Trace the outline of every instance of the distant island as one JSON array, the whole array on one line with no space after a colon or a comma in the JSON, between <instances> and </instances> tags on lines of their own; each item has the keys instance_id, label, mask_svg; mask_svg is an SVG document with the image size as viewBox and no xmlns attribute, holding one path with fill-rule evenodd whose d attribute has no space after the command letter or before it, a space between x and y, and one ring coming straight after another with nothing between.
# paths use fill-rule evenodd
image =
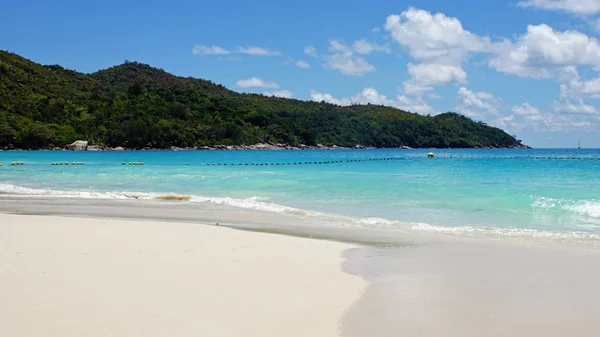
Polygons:
<instances>
[{"instance_id":1,"label":"distant island","mask_svg":"<svg viewBox=\"0 0 600 337\"><path fill-rule=\"evenodd\" d=\"M524 148L522 142L500 129L452 112L431 116L425 116L390 107L370 104L364 105L340 106L324 102L305 101L236 92L207 80L179 77L145 64L127 61L121 65L89 74L80 73L57 65L40 65L13 53L0 50L0 149L40 149L63 148L83 139L95 149L166 149L175 148L221 149L328 148L342 147L353 148Z\"/></svg>"}]
</instances>

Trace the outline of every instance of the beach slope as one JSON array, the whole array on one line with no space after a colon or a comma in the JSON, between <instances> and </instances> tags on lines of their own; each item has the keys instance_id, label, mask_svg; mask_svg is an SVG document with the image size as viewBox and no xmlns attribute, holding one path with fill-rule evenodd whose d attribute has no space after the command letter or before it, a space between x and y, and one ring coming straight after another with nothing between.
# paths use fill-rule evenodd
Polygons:
<instances>
[{"instance_id":1,"label":"beach slope","mask_svg":"<svg viewBox=\"0 0 600 337\"><path fill-rule=\"evenodd\" d=\"M340 334L340 323L344 314L360 296L366 287L366 281L342 271L343 251L353 247L348 244L262 233L256 233L200 224L0 214L0 335L29 337L112 336L335 336Z\"/></svg>"}]
</instances>

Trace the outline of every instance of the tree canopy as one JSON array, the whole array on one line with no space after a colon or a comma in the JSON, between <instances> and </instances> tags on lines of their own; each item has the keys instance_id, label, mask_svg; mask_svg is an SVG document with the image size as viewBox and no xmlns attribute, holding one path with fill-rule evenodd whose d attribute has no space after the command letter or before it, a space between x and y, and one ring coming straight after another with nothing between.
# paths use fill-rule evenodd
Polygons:
<instances>
[{"instance_id":1,"label":"tree canopy","mask_svg":"<svg viewBox=\"0 0 600 337\"><path fill-rule=\"evenodd\" d=\"M434 116L425 116L389 107L369 104L342 107L324 102L305 101L236 92L207 80L174 76L160 69L136 62L131 62L89 74L80 73L57 65L40 65L13 53L0 51L0 146L31 149L66 145L78 139L83 139L109 147L123 146L131 148L157 148L254 144L265 142L329 146L416 147L470 148L475 147L520 147L521 142L500 129L473 120L462 115L450 112Z\"/></svg>"}]
</instances>

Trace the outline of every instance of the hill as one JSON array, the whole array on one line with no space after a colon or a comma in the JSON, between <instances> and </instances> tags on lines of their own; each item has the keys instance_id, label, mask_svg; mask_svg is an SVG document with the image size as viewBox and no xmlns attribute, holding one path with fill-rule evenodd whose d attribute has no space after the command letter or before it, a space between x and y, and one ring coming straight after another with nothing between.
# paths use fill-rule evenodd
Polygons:
<instances>
[{"instance_id":1,"label":"hill","mask_svg":"<svg viewBox=\"0 0 600 337\"><path fill-rule=\"evenodd\" d=\"M268 142L278 143L353 147L357 145L377 147L448 147L459 148L482 147L522 147L521 142L499 129L452 112L431 116L425 116L389 107L368 104L343 107L327 103L237 93L213 82L200 79L179 77L141 63L129 62L90 74L81 73L55 65L40 65L15 54L0 51L0 147L34 149L66 145L79 138L110 147L122 146L130 148L157 148L253 144Z\"/></svg>"}]
</instances>

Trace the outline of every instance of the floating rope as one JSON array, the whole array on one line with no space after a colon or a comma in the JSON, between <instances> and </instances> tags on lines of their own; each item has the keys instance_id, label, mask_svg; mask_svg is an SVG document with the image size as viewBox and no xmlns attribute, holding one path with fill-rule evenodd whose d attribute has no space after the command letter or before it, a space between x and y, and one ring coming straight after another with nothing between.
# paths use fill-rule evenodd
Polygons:
<instances>
[{"instance_id":1,"label":"floating rope","mask_svg":"<svg viewBox=\"0 0 600 337\"><path fill-rule=\"evenodd\" d=\"M597 158L593 157L556 156L505 156L483 157L455 156L439 156L431 157L427 155L423 157L393 157L377 158L355 159L308 161L284 162L260 162L256 163L252 162L224 163L225 162L214 163L202 163L197 166L276 166L309 165L325 165L349 163L359 163L381 161L413 160L426 159L430 160L449 159L460 159L465 160L469 159L498 160L542 160L547 161L551 160L586 161L600 161L600 157ZM51 166L75 165L84 165L84 162L52 162ZM128 165L139 166L144 165L144 162L121 162L121 165ZM11 162L10 166L21 166L26 164L20 161L18 162ZM188 161L183 165L192 166ZM1 168L3 163L0 163Z\"/></svg>"}]
</instances>

